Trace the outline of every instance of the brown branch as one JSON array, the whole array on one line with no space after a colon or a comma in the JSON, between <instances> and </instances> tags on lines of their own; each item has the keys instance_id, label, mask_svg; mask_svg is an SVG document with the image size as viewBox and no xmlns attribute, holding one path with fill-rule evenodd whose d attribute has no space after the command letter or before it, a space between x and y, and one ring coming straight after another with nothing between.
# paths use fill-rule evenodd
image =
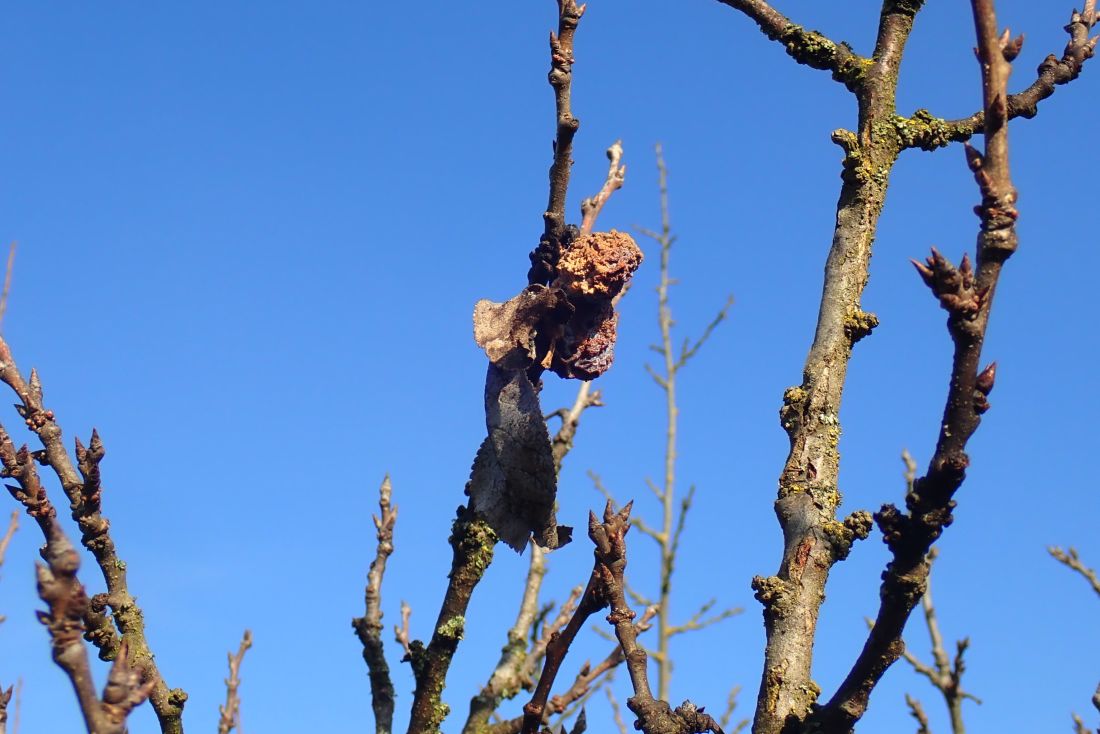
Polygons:
<instances>
[{"instance_id":1,"label":"brown branch","mask_svg":"<svg viewBox=\"0 0 1100 734\"><path fill-rule=\"evenodd\" d=\"M8 719L7 708L12 698L13 692L13 687L9 686L6 690L0 689L0 734L6 734L7 730L7 721Z\"/></svg>"},{"instance_id":2,"label":"brown branch","mask_svg":"<svg viewBox=\"0 0 1100 734\"><path fill-rule=\"evenodd\" d=\"M508 638L496 667L485 686L470 701L470 711L463 729L463 734L476 734L486 726L492 713L497 709L502 701L517 694L523 684L523 670L527 657L528 639L539 612L538 597L546 571L545 552L533 542L529 546L531 554L519 610L515 622L508 633Z\"/></svg>"},{"instance_id":3,"label":"brown branch","mask_svg":"<svg viewBox=\"0 0 1100 734\"><path fill-rule=\"evenodd\" d=\"M394 549L393 536L397 515L397 507L391 505L392 487L389 476L385 475L379 490L379 515L372 517L376 530L376 555L370 566L365 591L365 616L353 618L352 625L363 647L363 657L368 667L376 734L387 734L391 733L395 702L395 691L384 652L382 629L381 588L387 561Z\"/></svg>"},{"instance_id":4,"label":"brown branch","mask_svg":"<svg viewBox=\"0 0 1100 734\"><path fill-rule=\"evenodd\" d=\"M92 596L84 618L85 628L84 639L90 642L98 649L98 656L100 660L113 661L117 656L122 641L109 614L108 594L99 593Z\"/></svg>"},{"instance_id":5,"label":"brown branch","mask_svg":"<svg viewBox=\"0 0 1100 734\"><path fill-rule=\"evenodd\" d=\"M452 547L453 557L447 590L428 646L419 654L413 642L411 662L416 683L408 734L424 734L437 731L450 709L441 699L447 673L465 629L465 614L474 589L491 563L497 537L488 524L465 506L459 506L449 541Z\"/></svg>"},{"instance_id":6,"label":"brown branch","mask_svg":"<svg viewBox=\"0 0 1100 734\"><path fill-rule=\"evenodd\" d=\"M219 707L219 713L218 734L229 734L232 730L240 728L240 699L239 695L240 677L240 668L247 650L252 646L252 634L250 630L245 630L237 653L228 653L229 678L225 679L226 689L226 701L224 705Z\"/></svg>"},{"instance_id":7,"label":"brown branch","mask_svg":"<svg viewBox=\"0 0 1100 734\"><path fill-rule=\"evenodd\" d=\"M2 477L15 479L18 485L6 485L8 490L40 527L46 542L42 555L48 565L36 564L39 597L47 604L49 611L38 613L39 621L46 626L50 636L53 660L70 677L88 733L98 734L103 725L103 714L92 676L86 650L80 638L84 630L83 618L89 602L83 586L76 577L80 558L58 522L56 510L42 485L29 449L25 446L15 449L6 431L0 425L0 462L3 466Z\"/></svg>"},{"instance_id":8,"label":"brown branch","mask_svg":"<svg viewBox=\"0 0 1100 734\"><path fill-rule=\"evenodd\" d=\"M969 637L956 642L956 653L953 660L948 654L945 648L937 617L931 592L931 567L937 555L937 549L933 548L927 555L929 573L921 602L930 639L934 666L922 662L906 647L901 656L920 674L927 678L934 687L941 693L949 712L953 734L965 734L965 724L962 711L962 701L968 698L980 704L980 699L961 689L961 681L965 668L964 655L969 646Z\"/></svg>"},{"instance_id":9,"label":"brown branch","mask_svg":"<svg viewBox=\"0 0 1100 734\"><path fill-rule=\"evenodd\" d=\"M885 134L896 112L896 87L901 57L923 0L884 0L873 56L859 63L858 83L850 84L858 104L858 129L834 131L833 139L845 152L834 235L827 259L815 334L802 371L803 383L785 391L780 419L791 446L779 480L779 490L775 508L784 537L783 556L775 575L753 579L757 599L763 604L767 642L753 726L754 734L779 734L799 727L816 703L820 690L812 678L812 656L818 616L831 566L848 556L854 541L867 537L871 526L870 514L859 510L842 521L837 519L841 428L839 418L847 370L854 345L876 327L878 318L862 309L861 298L869 277L869 261L891 171L903 146L899 137Z\"/></svg>"},{"instance_id":10,"label":"brown branch","mask_svg":"<svg viewBox=\"0 0 1100 734\"><path fill-rule=\"evenodd\" d=\"M1055 546L1051 546L1047 549L1051 556L1069 568L1075 571L1083 577L1090 585L1095 592L1100 596L1100 578L1095 570L1087 567L1081 560L1076 549L1072 546L1066 551L1059 547Z\"/></svg>"},{"instance_id":11,"label":"brown branch","mask_svg":"<svg viewBox=\"0 0 1100 734\"><path fill-rule=\"evenodd\" d=\"M572 407L568 409L562 408L546 417L556 417L561 418L561 425L551 441L552 450L555 472L559 474L565 457L572 448L576 433L582 413L589 407L603 407L600 391L592 391L590 382L584 381L578 389L577 395Z\"/></svg>"},{"instance_id":12,"label":"brown branch","mask_svg":"<svg viewBox=\"0 0 1100 734\"><path fill-rule=\"evenodd\" d=\"M1005 105L1007 119L1032 118L1037 115L1039 103L1053 95L1057 87L1075 80L1080 74L1086 61L1093 57L1098 38L1089 38L1089 33L1098 20L1094 4L1087 3L1083 12L1073 11L1070 22L1065 28L1070 37L1062 56L1048 55L1038 67L1036 80L1024 90L1016 94L1006 96ZM941 120L926 113L919 113L906 122L914 133L907 147L935 148L957 141L964 141L985 129L985 108L967 117L956 120ZM1014 59L1022 47L1023 36L1020 36L1007 51Z\"/></svg>"},{"instance_id":13,"label":"brown branch","mask_svg":"<svg viewBox=\"0 0 1100 734\"><path fill-rule=\"evenodd\" d=\"M36 459L49 466L57 476L70 503L72 517L81 531L81 544L93 554L107 587L107 599L130 658L130 666L140 662L146 676L153 684L150 700L155 711L163 734L183 734L181 715L187 696L182 689L169 689L158 669L146 638L144 615L128 588L126 564L119 556L109 530L109 522L101 513L100 462L104 456L104 448L97 432L93 431L87 448L79 439L75 440L76 465L72 461L63 443L62 432L52 411L44 408L41 382L33 369L29 381L24 380L15 363L8 344L0 337L0 380L9 386L21 401L16 407L28 427L39 437L44 449L35 453Z\"/></svg>"},{"instance_id":14,"label":"brown branch","mask_svg":"<svg viewBox=\"0 0 1100 734\"><path fill-rule=\"evenodd\" d=\"M901 656L904 645L900 637L908 616L926 590L929 568L926 556L932 544L952 521L953 495L963 481L969 461L964 448L989 406L987 398L994 384L995 364L979 372L981 353L995 288L1003 263L1017 249L1015 195L1009 172L1005 99L1011 50L1016 45L998 32L991 0L972 0L983 80L983 102L986 112L985 155L967 147L967 159L982 195L976 271L965 256L958 269L935 250L925 265L916 263L919 273L949 314L948 327L955 349L947 401L936 448L924 477L917 479L906 497L906 513L888 504L875 517L893 557L883 576L879 611L864 647L833 699L814 715L824 728L846 732L864 713L872 690L888 667Z\"/></svg>"},{"instance_id":15,"label":"brown branch","mask_svg":"<svg viewBox=\"0 0 1100 734\"><path fill-rule=\"evenodd\" d=\"M833 79L842 83L852 91L856 91L863 80L863 71L871 62L855 53L847 43L837 43L816 31L807 31L801 26L794 23L763 0L718 0L723 4L740 11L757 23L764 34L771 40L779 42L796 62L813 68L832 72Z\"/></svg>"},{"instance_id":16,"label":"brown branch","mask_svg":"<svg viewBox=\"0 0 1100 734\"><path fill-rule=\"evenodd\" d=\"M405 655L406 661L410 661L413 654L411 645L410 630L411 607L403 600L400 607L401 624L394 626L395 640L402 648Z\"/></svg>"},{"instance_id":17,"label":"brown branch","mask_svg":"<svg viewBox=\"0 0 1100 734\"><path fill-rule=\"evenodd\" d=\"M700 734L706 731L723 734L717 721L687 700L673 711L666 701L654 698L648 681L647 656L644 650L637 642L638 627L633 621L636 615L625 599L626 534L630 526L629 519L630 503L618 513L613 513L610 501L606 506L602 525L590 512L589 534L596 547L596 568L593 573L600 583L600 595L611 608L607 620L613 626L628 669L635 695L627 700L627 707L638 717L634 727L648 734Z\"/></svg>"},{"instance_id":18,"label":"brown branch","mask_svg":"<svg viewBox=\"0 0 1100 734\"><path fill-rule=\"evenodd\" d=\"M565 216L566 200L572 163L572 141L581 123L572 113L571 100L572 65L575 61L573 49L574 36L586 6L578 6L575 0L558 0L558 32L550 34L551 67L548 79L555 92L556 124L553 161L549 173L549 197L544 219L544 233L537 248L530 255L532 266L528 275L529 283L548 283L554 279L558 258L567 237Z\"/></svg>"},{"instance_id":19,"label":"brown branch","mask_svg":"<svg viewBox=\"0 0 1100 734\"><path fill-rule=\"evenodd\" d=\"M911 716L917 721L918 725L917 734L931 734L928 717L924 711L922 706L919 701L906 694L905 699L910 711Z\"/></svg>"},{"instance_id":20,"label":"brown branch","mask_svg":"<svg viewBox=\"0 0 1100 734\"><path fill-rule=\"evenodd\" d=\"M562 714L565 718L571 713L570 706L581 702L597 690L593 686L603 675L605 684L613 671L625 660L621 648L617 644L608 655L594 667L588 662L584 663L567 690L548 698L544 704L541 717L544 724L552 715ZM581 594L581 587L577 587L556 620L544 630L540 643L545 654L546 643L556 643L562 636L561 630L576 617L576 605L571 603ZM531 719L526 705L524 715L495 724L485 730L485 734L519 734ZM657 613L657 607L653 605L648 607L635 625L638 634L651 629L651 622ZM542 658L534 651L528 661ZM584 625L581 619L577 627ZM552 687L552 681L546 685Z\"/></svg>"},{"instance_id":21,"label":"brown branch","mask_svg":"<svg viewBox=\"0 0 1100 734\"><path fill-rule=\"evenodd\" d=\"M581 205L582 215L581 234L587 234L592 232L595 222L603 207L614 192L621 188L625 180L626 166L621 164L623 149L621 140L614 142L607 150L606 154L610 163L607 177L600 191L592 197L583 200Z\"/></svg>"},{"instance_id":22,"label":"brown branch","mask_svg":"<svg viewBox=\"0 0 1100 734\"><path fill-rule=\"evenodd\" d=\"M546 648L545 663L531 699L524 707L524 715L521 730L522 734L535 734L541 726L547 713L547 702L557 674L574 639L590 616L607 606L607 600L603 594L603 585L601 581L601 562L598 548L596 558L591 575L575 611L564 628L550 638ZM628 527L631 502L618 514L613 516L609 502L604 523L612 523L612 516ZM594 516L590 516L589 535L595 541L599 526Z\"/></svg>"}]
</instances>

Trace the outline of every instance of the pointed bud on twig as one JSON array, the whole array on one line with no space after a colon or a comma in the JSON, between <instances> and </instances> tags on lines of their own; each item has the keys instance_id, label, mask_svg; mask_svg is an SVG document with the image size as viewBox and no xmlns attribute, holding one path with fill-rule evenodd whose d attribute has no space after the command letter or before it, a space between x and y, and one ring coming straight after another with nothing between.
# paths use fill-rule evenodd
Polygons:
<instances>
[{"instance_id":1,"label":"pointed bud on twig","mask_svg":"<svg viewBox=\"0 0 1100 734\"><path fill-rule=\"evenodd\" d=\"M969 168L976 173L982 166L983 162L983 157L979 151L968 142L964 143L964 151Z\"/></svg>"},{"instance_id":2,"label":"pointed bud on twig","mask_svg":"<svg viewBox=\"0 0 1100 734\"><path fill-rule=\"evenodd\" d=\"M996 374L997 362L992 362L983 370L978 375L976 381L976 389L984 395L988 396L991 392L994 386Z\"/></svg>"},{"instance_id":3,"label":"pointed bud on twig","mask_svg":"<svg viewBox=\"0 0 1100 734\"><path fill-rule=\"evenodd\" d=\"M31 370L29 382L29 387L36 401L40 406L43 396L41 383L36 368L32 368Z\"/></svg>"},{"instance_id":4,"label":"pointed bud on twig","mask_svg":"<svg viewBox=\"0 0 1100 734\"><path fill-rule=\"evenodd\" d=\"M1024 43L1025 37L1022 33L1002 47L1002 53L1005 60L1010 63L1014 61L1019 56Z\"/></svg>"},{"instance_id":5,"label":"pointed bud on twig","mask_svg":"<svg viewBox=\"0 0 1100 734\"><path fill-rule=\"evenodd\" d=\"M909 259L927 286L932 287L934 280L933 275L933 271L923 263L915 259Z\"/></svg>"},{"instance_id":6,"label":"pointed bud on twig","mask_svg":"<svg viewBox=\"0 0 1100 734\"><path fill-rule=\"evenodd\" d=\"M960 275L962 276L962 284L964 288L968 289L972 287L973 283L973 270L968 253L965 253L961 261L959 268Z\"/></svg>"},{"instance_id":7,"label":"pointed bud on twig","mask_svg":"<svg viewBox=\"0 0 1100 734\"><path fill-rule=\"evenodd\" d=\"M97 429L93 427L89 445L89 450L94 458L97 462L105 456L105 448L98 433Z\"/></svg>"}]
</instances>

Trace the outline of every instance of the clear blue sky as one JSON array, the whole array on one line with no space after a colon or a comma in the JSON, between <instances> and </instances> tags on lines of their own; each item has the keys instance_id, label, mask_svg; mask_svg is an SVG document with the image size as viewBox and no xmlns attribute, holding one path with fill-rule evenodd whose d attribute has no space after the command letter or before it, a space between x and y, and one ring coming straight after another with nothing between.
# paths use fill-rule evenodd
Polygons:
<instances>
[{"instance_id":1,"label":"clear blue sky","mask_svg":"<svg viewBox=\"0 0 1100 734\"><path fill-rule=\"evenodd\" d=\"M507 299L520 287L541 227L553 121L546 39L557 12L553 0L474 3L14 3L4 13L0 70L0 241L19 240L14 288L4 329L23 368L39 367L48 400L69 436L98 428L107 446L104 504L168 684L187 688L189 731L214 731L228 651L246 626L256 633L242 684L244 733L369 729L366 670L348 620L361 612L377 483L390 471L401 515L383 598L389 624L409 599L415 635L429 635L450 560L445 534L481 438L484 358L471 339L470 313L477 298ZM771 507L787 443L775 417L784 387L800 382L833 221L841 155L828 133L855 121L852 99L823 73L796 66L750 22L719 3L592 0L578 36L574 107L581 120L570 212L601 183L606 145L624 139L629 180L603 213L602 227L654 226L659 218L652 144L663 140L671 173L676 319L695 334L730 292L738 299L729 321L682 377L682 483L700 486L678 574L675 613L684 616L710 595L748 610L719 628L675 642L674 696L721 710L729 685L743 684L742 713L752 711L764 633L749 578L775 572L782 546ZM973 464L934 577L945 635L972 637L966 685L986 702L967 711L971 731L1068 731L1071 709L1087 715L1098 672L1097 601L1082 581L1046 557L1045 544L1074 544L1100 565L1095 479L1096 345L1096 118L1100 60L1012 130L1013 167L1021 198L1021 248L1003 275L986 354L1000 363L992 410L971 445ZM976 191L959 149L907 153L895 171L864 303L883 323L856 351L845 398L842 487L847 511L902 499L901 448L927 461L942 411L950 347L943 314L907 263L935 244L954 258L974 245ZM661 471L663 399L642 368L656 334L656 257L649 258L623 308L617 364L600 385L608 407L587 414L560 485L562 521L578 526L600 501L584 474L590 468L651 517L656 510L643 482ZM23 732L79 731L77 705L33 615L36 529L24 519L0 578L0 683L24 677ZM901 81L901 108L962 117L977 106L978 82L967 3L931 2L919 19ZM835 569L821 623L815 677L831 692L861 643L887 553L876 534ZM454 732L498 656L526 562L503 548L475 598L448 690ZM1028 34L1013 88L1029 83L1042 56L1062 50L1071 3L1001 0L1001 20ZM899 663L874 694L865 731L912 731L902 692L922 697L938 732L949 728L932 689ZM878 2L779 2L798 21L869 51ZM591 555L583 539L553 555L546 589L557 600L586 577ZM637 586L652 588L653 554L639 535L630 560ZM413 684L389 640L403 723ZM589 635L564 668L604 654L607 643ZM576 387L549 382L543 405L555 409ZM610 731L605 702L591 706L593 731ZM134 734L156 731L146 706L131 719ZM924 629L913 624L908 636L927 657ZM2 423L22 429L11 409Z\"/></svg>"}]
</instances>

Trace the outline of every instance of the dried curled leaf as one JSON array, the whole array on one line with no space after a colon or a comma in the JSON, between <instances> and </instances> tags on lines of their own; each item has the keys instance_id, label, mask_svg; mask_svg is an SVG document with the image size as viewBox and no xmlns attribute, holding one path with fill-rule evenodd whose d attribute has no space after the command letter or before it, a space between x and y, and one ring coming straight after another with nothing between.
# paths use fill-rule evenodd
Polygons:
<instances>
[{"instance_id":1,"label":"dried curled leaf","mask_svg":"<svg viewBox=\"0 0 1100 734\"><path fill-rule=\"evenodd\" d=\"M535 363L540 344L544 348L561 331L561 327L569 318L573 311L563 291L536 284L527 287L515 297L503 303L497 303L484 299L474 304L474 335L476 343L485 350L490 362L504 369L524 369Z\"/></svg>"},{"instance_id":2,"label":"dried curled leaf","mask_svg":"<svg viewBox=\"0 0 1100 734\"><path fill-rule=\"evenodd\" d=\"M571 528L557 525L555 513L556 477L549 435L535 389L523 370L507 370L490 363L486 379L485 404L488 435L478 451L467 488L473 510L485 519L499 536L515 550L522 552L532 534L539 545L552 550L570 541Z\"/></svg>"}]
</instances>

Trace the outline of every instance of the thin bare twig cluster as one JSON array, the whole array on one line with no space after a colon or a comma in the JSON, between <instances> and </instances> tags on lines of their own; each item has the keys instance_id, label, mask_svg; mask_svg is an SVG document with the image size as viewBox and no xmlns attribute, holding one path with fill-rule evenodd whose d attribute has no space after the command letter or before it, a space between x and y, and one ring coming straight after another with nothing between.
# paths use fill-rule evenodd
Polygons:
<instances>
[{"instance_id":1,"label":"thin bare twig cluster","mask_svg":"<svg viewBox=\"0 0 1100 734\"><path fill-rule=\"evenodd\" d=\"M144 617L127 585L126 565L119 557L106 520L101 511L102 493L100 465L106 451L95 430L87 446L75 439L75 463L63 445L62 432L53 412L44 406L42 385L34 369L26 381L17 368L7 343L0 338L0 378L19 398L16 408L27 427L36 434L43 448L33 452L26 446L16 449L5 429L0 425L0 460L4 464L1 474L17 482L7 488L39 526L46 541L43 557L48 564L38 568L39 593L49 609L40 616L50 633L56 662L65 670L74 686L89 732L123 731L128 712L149 697L165 734L182 734L181 714L186 695L182 690L169 690L159 672L146 639ZM76 575L81 559L66 536L36 470L36 463L47 467L55 474L69 502L72 518L81 532L81 543L94 558L108 590L89 599ZM102 659L114 661L102 697L93 691L90 667L81 636L97 645Z\"/></svg>"},{"instance_id":2,"label":"thin bare twig cluster","mask_svg":"<svg viewBox=\"0 0 1100 734\"><path fill-rule=\"evenodd\" d=\"M902 658L919 674L926 678L941 695L949 712L952 734L965 734L966 729L962 708L963 700L970 699L980 704L982 700L962 689L961 682L965 669L964 655L970 644L969 638L964 638L956 642L955 656L951 657L945 648L931 592L931 576L930 572L921 601L925 623L931 641L932 663L921 661L906 645ZM915 712L921 711L919 702L906 694L906 700L921 726L921 731L928 732L927 720L922 721ZM930 568L938 553L934 547L928 554L927 561ZM906 453L907 460L912 461Z\"/></svg>"},{"instance_id":3,"label":"thin bare twig cluster","mask_svg":"<svg viewBox=\"0 0 1100 734\"><path fill-rule=\"evenodd\" d=\"M1047 549L1051 556L1086 580L1095 592L1100 596L1100 580L1095 569L1088 567L1080 558L1076 549L1071 546L1066 550L1056 546L1052 546ZM1076 734L1100 734L1100 726L1095 733L1089 730L1081 717L1075 713L1073 719ZM1100 685L1099 683L1092 697L1092 704L1100 713ZM1086 12L1095 9L1090 1L1090 6L1086 6Z\"/></svg>"},{"instance_id":4,"label":"thin bare twig cluster","mask_svg":"<svg viewBox=\"0 0 1100 734\"><path fill-rule=\"evenodd\" d=\"M635 603L657 608L656 645L646 650L657 664L658 698L669 699L673 662L670 646L671 640L682 633L701 630L741 613L739 606L711 612L718 599L713 598L701 604L691 616L681 623L674 623L672 613L673 578L688 514L693 505L696 489L693 484L681 498L677 493L678 432L680 409L677 400L678 374L697 354L727 316L734 300L730 297L695 340L685 339L678 349L674 342L674 322L670 301L670 291L674 282L670 268L671 251L676 238L672 232L669 210L668 173L661 145L656 145L660 202L661 226L659 231L642 228L638 230L659 247L658 322L660 343L650 348L663 358L663 371L659 372L647 363L645 369L664 394L665 412L665 444L663 474L660 484L647 478L646 483L659 504L659 522L651 524L635 513L631 524L658 546L657 594L652 598L629 586L626 591ZM589 472L595 487L607 500L615 501L596 473ZM731 688L730 716L736 705L735 692L739 687Z\"/></svg>"}]
</instances>

